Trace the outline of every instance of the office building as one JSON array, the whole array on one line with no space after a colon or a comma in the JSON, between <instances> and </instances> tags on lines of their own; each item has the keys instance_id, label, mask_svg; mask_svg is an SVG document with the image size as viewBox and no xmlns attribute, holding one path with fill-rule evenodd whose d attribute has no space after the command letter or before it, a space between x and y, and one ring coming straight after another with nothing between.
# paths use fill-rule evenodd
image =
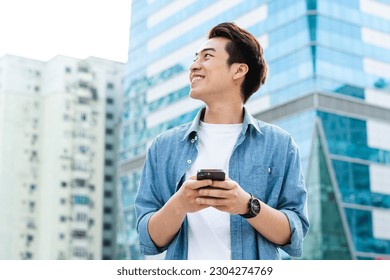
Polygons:
<instances>
[{"instance_id":1,"label":"office building","mask_svg":"<svg viewBox=\"0 0 390 280\"><path fill-rule=\"evenodd\" d=\"M134 0L132 5L129 56L124 87L124 108L121 131L119 190L121 194L123 215L120 247L124 250L122 256L133 258L143 258L138 254L133 202L147 147L155 136L167 129L192 120L202 103L189 98L188 70L195 53L205 40L208 30L220 22L231 21L248 30L257 37L264 48L269 70L267 82L248 102L246 107L255 117L278 125L290 132L299 146L309 195L308 205L311 227L304 244L303 259L390 259L390 40L390 0L296 0L168 1Z\"/></svg>"},{"instance_id":2,"label":"office building","mask_svg":"<svg viewBox=\"0 0 390 280\"><path fill-rule=\"evenodd\" d=\"M116 187L117 136L124 64L92 57L83 60L62 56L57 56L46 62L5 54L0 60L0 201L3 209L0 214L0 259L111 259L115 257L116 239Z\"/></svg>"}]
</instances>

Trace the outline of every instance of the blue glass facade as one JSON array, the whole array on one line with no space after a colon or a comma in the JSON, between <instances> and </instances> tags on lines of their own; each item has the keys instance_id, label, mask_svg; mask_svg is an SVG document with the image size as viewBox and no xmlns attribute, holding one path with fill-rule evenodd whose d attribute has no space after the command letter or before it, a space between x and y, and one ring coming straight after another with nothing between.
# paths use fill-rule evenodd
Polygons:
<instances>
[{"instance_id":1,"label":"blue glass facade","mask_svg":"<svg viewBox=\"0 0 390 280\"><path fill-rule=\"evenodd\" d=\"M389 218L383 218L390 223L390 181L384 179L379 187L372 169L390 167L390 145L377 145L369 139L377 137L368 124L373 121L390 126L390 119L374 117L377 106L390 109L390 74L375 70L376 65L390 70L390 46L384 42L390 37L390 17L374 9L390 10L390 2L383 0L372 1L362 0L245 0L227 1L205 0L199 1L133 0L130 35L129 56L126 72L119 161L120 170L118 187L121 198L122 231L118 233L119 247L123 249L122 258L143 258L138 254L133 203L146 150L151 140L161 132L177 125L191 121L197 110L190 106L188 110L176 115L175 104L188 102L189 83L179 83L167 89L168 82L186 75L194 53L199 45L190 45L205 36L210 28L223 21L237 22L256 36L265 48L265 55L269 68L269 76L265 85L249 100L248 105L266 97L268 101L262 109L253 109L253 114L260 118L264 112L270 113L279 106L292 104L300 98L318 92L356 104L367 107L362 115L332 108L332 104L325 108L318 104L307 110L287 113L269 120L290 132L299 146L310 195L308 204L314 207L309 210L313 226L308 236L304 258L346 259L350 258L361 259L390 258L390 234L386 235L380 228L381 220L377 218L376 211L387 211ZM372 103L373 92L380 94L389 104ZM222 12L218 8L218 1L230 5ZM158 120L159 112L166 112L170 117ZM151 98L151 91L160 92L164 93ZM326 226L327 221L332 225L334 230ZM327 205L333 205L332 211L328 210Z\"/></svg>"}]
</instances>

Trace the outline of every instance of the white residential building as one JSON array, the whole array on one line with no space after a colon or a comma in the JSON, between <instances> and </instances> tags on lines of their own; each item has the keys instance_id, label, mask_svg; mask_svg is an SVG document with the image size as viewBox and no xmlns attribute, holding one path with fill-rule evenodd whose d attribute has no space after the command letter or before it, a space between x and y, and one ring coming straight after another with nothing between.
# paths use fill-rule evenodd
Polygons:
<instances>
[{"instance_id":1,"label":"white residential building","mask_svg":"<svg viewBox=\"0 0 390 280\"><path fill-rule=\"evenodd\" d=\"M47 62L38 61L10 55L0 57L0 204L2 208L0 215L0 259L110 259L115 257L116 215L115 205L116 197L115 185L116 175L116 142L120 100L124 64L92 57L82 60L61 56L57 56Z\"/></svg>"}]
</instances>

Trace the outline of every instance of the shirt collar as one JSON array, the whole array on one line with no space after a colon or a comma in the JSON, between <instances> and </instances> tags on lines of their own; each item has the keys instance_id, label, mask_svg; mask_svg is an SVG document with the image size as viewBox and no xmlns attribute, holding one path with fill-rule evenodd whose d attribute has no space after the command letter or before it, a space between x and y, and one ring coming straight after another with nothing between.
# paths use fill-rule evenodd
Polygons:
<instances>
[{"instance_id":1,"label":"shirt collar","mask_svg":"<svg viewBox=\"0 0 390 280\"><path fill-rule=\"evenodd\" d=\"M260 129L259 123L248 111L244 106L244 114L243 129L243 133L244 131L245 133L249 126L253 126L256 131L261 134L262 134L261 130Z\"/></svg>"},{"instance_id":2,"label":"shirt collar","mask_svg":"<svg viewBox=\"0 0 390 280\"><path fill-rule=\"evenodd\" d=\"M182 140L183 141L189 137L190 136L198 133L200 121L203 118L205 110L205 106L199 110L199 111L190 125ZM249 114L249 113L244 106L244 116L242 132L245 136L245 134L249 126L253 126L256 131L261 134L262 134L260 127L257 121L253 116Z\"/></svg>"}]
</instances>

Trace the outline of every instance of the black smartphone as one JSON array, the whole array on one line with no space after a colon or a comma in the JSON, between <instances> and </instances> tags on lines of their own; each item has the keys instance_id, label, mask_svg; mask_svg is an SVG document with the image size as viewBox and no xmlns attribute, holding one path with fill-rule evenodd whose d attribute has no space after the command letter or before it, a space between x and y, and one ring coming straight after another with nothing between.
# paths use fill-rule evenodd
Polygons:
<instances>
[{"instance_id":1,"label":"black smartphone","mask_svg":"<svg viewBox=\"0 0 390 280\"><path fill-rule=\"evenodd\" d=\"M225 179L225 172L221 169L199 169L197 173L197 180L201 180L208 179L219 181L224 181Z\"/></svg>"}]
</instances>

